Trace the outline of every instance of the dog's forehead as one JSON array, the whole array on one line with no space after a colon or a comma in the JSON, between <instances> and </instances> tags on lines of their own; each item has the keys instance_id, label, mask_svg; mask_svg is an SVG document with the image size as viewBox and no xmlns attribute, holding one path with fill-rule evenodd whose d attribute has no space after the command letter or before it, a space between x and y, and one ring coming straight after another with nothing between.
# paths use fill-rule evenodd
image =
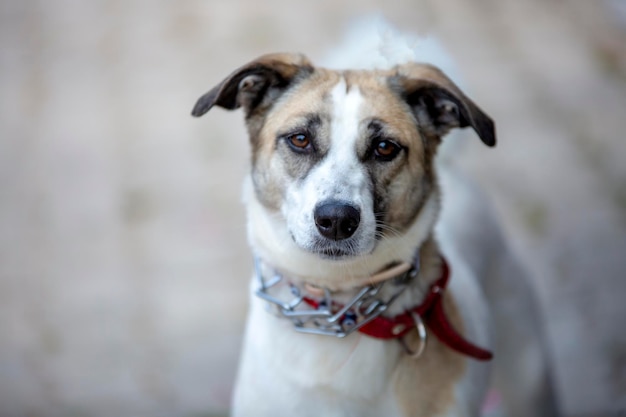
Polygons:
<instances>
[{"instance_id":1,"label":"dog's forehead","mask_svg":"<svg viewBox=\"0 0 626 417\"><path fill-rule=\"evenodd\" d=\"M403 130L414 127L413 117L408 106L390 86L389 79L393 74L388 71L337 71L318 68L312 75L295 86L289 93L285 94L271 111L266 122L266 129L273 132L278 131L290 122L313 115L318 115L321 119L329 121L341 112L338 106L354 106L356 102L353 97L359 96L357 113L360 120L377 120L387 124L393 129ZM352 100L345 99L352 96ZM407 132L399 132L400 135Z\"/></svg>"}]
</instances>

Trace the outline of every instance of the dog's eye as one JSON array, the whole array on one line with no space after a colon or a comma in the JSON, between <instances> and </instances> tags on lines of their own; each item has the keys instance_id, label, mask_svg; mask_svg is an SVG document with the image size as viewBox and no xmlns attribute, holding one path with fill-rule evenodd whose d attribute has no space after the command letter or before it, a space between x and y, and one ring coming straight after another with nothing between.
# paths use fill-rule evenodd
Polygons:
<instances>
[{"instance_id":1,"label":"dog's eye","mask_svg":"<svg viewBox=\"0 0 626 417\"><path fill-rule=\"evenodd\" d=\"M374 154L377 159L384 161L389 161L396 157L401 150L401 146L394 142L390 140L380 140L375 144L374 149Z\"/></svg>"},{"instance_id":2,"label":"dog's eye","mask_svg":"<svg viewBox=\"0 0 626 417\"><path fill-rule=\"evenodd\" d=\"M308 135L301 133L293 134L286 137L288 143L292 149L298 152L307 152L312 149L311 141Z\"/></svg>"}]
</instances>

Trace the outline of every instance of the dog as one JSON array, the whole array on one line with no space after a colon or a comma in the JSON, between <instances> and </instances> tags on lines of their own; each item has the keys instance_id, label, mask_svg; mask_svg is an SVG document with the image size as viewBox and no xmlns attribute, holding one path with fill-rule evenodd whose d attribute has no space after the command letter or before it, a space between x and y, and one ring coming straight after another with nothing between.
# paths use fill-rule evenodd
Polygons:
<instances>
[{"instance_id":1,"label":"dog","mask_svg":"<svg viewBox=\"0 0 626 417\"><path fill-rule=\"evenodd\" d=\"M449 131L469 127L488 148L496 144L494 121L440 69L427 63L406 62L381 70L332 70L318 67L302 54L267 54L241 66L199 99L191 113L198 118L216 106L228 110L243 109L252 152L251 171L244 185L249 240L257 265L251 285L251 302L231 412L235 417L326 416L479 416L489 386L493 350L507 360L495 372L500 394L514 405L510 416L556 416L543 345L535 324L512 324L518 311L528 318L530 301L497 301L500 293L527 289L483 198L452 169L441 173L435 156ZM494 327L509 328L504 334L520 331L525 337L517 345L495 334ZM493 318L492 306L509 311Z\"/></svg>"}]
</instances>

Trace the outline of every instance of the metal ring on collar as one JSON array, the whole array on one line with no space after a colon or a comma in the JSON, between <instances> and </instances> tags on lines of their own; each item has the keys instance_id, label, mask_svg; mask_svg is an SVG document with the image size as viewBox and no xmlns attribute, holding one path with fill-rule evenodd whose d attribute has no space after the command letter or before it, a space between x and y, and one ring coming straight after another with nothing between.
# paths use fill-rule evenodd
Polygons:
<instances>
[{"instance_id":1,"label":"metal ring on collar","mask_svg":"<svg viewBox=\"0 0 626 417\"><path fill-rule=\"evenodd\" d=\"M421 317L415 312L410 312L413 319L419 339L419 344L417 349L413 350L410 348L404 339L404 336L398 339L407 354L411 357L415 359L419 358L423 353L425 349L427 340L427 335L426 328Z\"/></svg>"}]
</instances>

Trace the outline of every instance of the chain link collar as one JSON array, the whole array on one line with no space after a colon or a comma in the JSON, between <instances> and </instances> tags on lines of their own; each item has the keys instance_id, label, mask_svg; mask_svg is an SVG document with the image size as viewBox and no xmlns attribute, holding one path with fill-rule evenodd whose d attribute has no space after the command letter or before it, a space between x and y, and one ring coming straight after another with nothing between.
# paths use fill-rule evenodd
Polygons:
<instances>
[{"instance_id":1,"label":"chain link collar","mask_svg":"<svg viewBox=\"0 0 626 417\"><path fill-rule=\"evenodd\" d=\"M319 289L324 293L320 301L315 300L307 295L306 284L296 284L288 281L279 273L273 270L272 277L268 279L264 278L261 269L261 261L255 257L255 275L260 287L254 293L260 298L268 302L269 309L278 315L291 321L296 331L303 333L332 336L343 338L358 330L385 312L388 308L406 289L419 273L420 267L419 254L416 254L410 269L396 276L377 283L365 285L354 297L342 306L332 298L335 294L327 288ZM281 283L288 285L292 298L288 300L280 300L275 293ZM390 296L383 298L382 294L385 287L394 287Z\"/></svg>"}]
</instances>

